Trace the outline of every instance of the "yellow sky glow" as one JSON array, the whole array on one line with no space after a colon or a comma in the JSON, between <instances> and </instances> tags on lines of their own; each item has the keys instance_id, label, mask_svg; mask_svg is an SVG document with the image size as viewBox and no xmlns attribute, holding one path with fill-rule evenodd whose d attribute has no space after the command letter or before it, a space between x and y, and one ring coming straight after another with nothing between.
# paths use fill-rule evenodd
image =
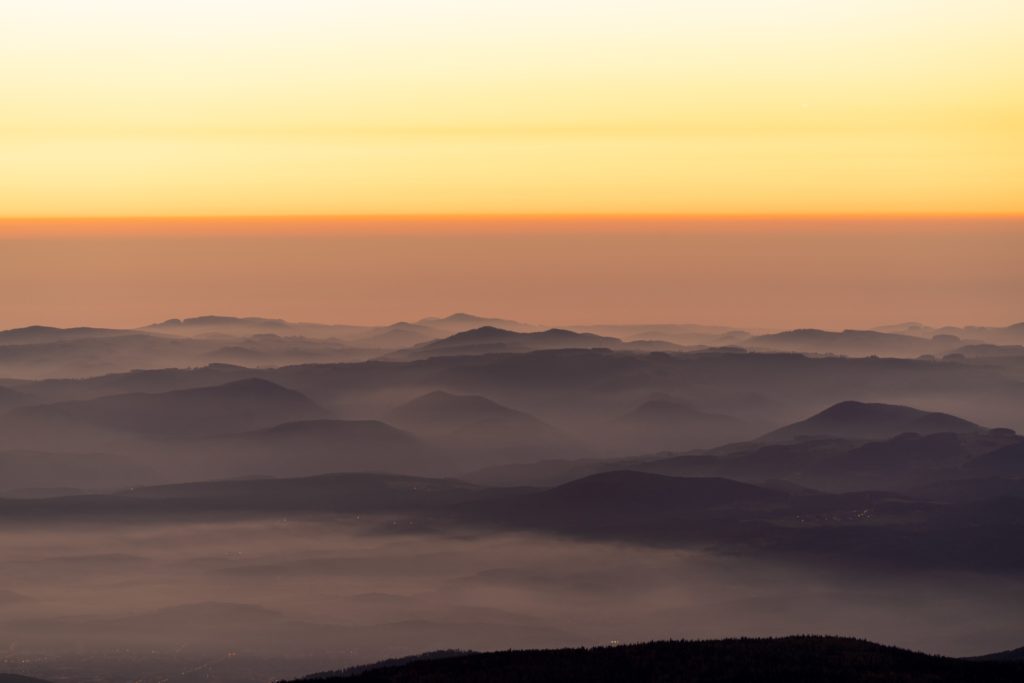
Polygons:
<instances>
[{"instance_id":1,"label":"yellow sky glow","mask_svg":"<svg viewBox=\"0 0 1024 683\"><path fill-rule=\"evenodd\" d=\"M703 0L516 0L145 0L5 0L0 6L0 216L97 216L583 213L591 214L1020 213L1024 208L1024 5L1020 0Z\"/></svg>"}]
</instances>

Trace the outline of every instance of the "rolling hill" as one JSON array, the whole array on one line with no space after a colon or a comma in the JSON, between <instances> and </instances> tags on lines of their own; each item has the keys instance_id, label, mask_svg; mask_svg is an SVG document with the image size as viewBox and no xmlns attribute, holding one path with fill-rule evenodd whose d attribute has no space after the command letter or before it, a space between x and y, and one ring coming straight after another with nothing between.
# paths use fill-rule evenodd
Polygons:
<instances>
[{"instance_id":1,"label":"rolling hill","mask_svg":"<svg viewBox=\"0 0 1024 683\"><path fill-rule=\"evenodd\" d=\"M583 451L583 447L555 428L530 414L509 408L480 395L460 395L438 390L414 399L393 409L387 417L389 421L431 440L440 450L462 456L466 465L476 468L490 465L533 460L552 455L569 456Z\"/></svg>"},{"instance_id":2,"label":"rolling hill","mask_svg":"<svg viewBox=\"0 0 1024 683\"><path fill-rule=\"evenodd\" d=\"M250 476L256 475L298 477L337 472L436 473L443 469L444 455L428 452L428 447L411 434L376 420L341 420L321 419L282 423L268 428L187 443L179 457L180 462L188 461L193 464L195 476L209 477Z\"/></svg>"},{"instance_id":3,"label":"rolling hill","mask_svg":"<svg viewBox=\"0 0 1024 683\"><path fill-rule=\"evenodd\" d=\"M323 418L326 412L302 394L266 380L251 378L216 386L156 393L122 394L81 401L73 401L20 408L9 413L7 418L57 426L81 424L100 429L139 435L184 437L206 436L257 429L295 420Z\"/></svg>"},{"instance_id":4,"label":"rolling hill","mask_svg":"<svg viewBox=\"0 0 1024 683\"><path fill-rule=\"evenodd\" d=\"M850 638L819 636L793 636L782 638L751 639L747 638L705 641L666 641L608 647L469 653L392 662L311 677L320 681L448 683L559 682L616 683L623 681L642 683L840 683L963 683L968 680L995 683L1018 681L1024 674L1024 663L975 661L929 655Z\"/></svg>"},{"instance_id":5,"label":"rolling hill","mask_svg":"<svg viewBox=\"0 0 1024 683\"><path fill-rule=\"evenodd\" d=\"M864 403L856 401L846 401L836 404L807 419L770 432L761 438L765 441L786 441L803 437L826 436L857 439L869 439L893 437L903 433L931 434L944 432L965 433L981 431L982 427L972 422L944 413L924 411L905 406L879 403Z\"/></svg>"},{"instance_id":6,"label":"rolling hill","mask_svg":"<svg viewBox=\"0 0 1024 683\"><path fill-rule=\"evenodd\" d=\"M535 332L518 332L491 326L485 326L453 334L449 336L385 356L390 360L411 360L443 356L476 355L498 353L521 353L546 350L606 348L621 350L633 350L638 352L683 350L680 346L664 341L637 341L625 342L617 338L556 328Z\"/></svg>"}]
</instances>

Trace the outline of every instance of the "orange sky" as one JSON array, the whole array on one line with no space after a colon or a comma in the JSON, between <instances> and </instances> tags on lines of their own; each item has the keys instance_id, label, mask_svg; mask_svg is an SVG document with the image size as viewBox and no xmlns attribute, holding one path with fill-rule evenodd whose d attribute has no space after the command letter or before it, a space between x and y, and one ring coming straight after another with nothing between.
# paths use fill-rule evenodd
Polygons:
<instances>
[{"instance_id":1,"label":"orange sky","mask_svg":"<svg viewBox=\"0 0 1024 683\"><path fill-rule=\"evenodd\" d=\"M288 220L269 225L260 234L168 229L156 236L95 229L80 235L21 236L0 242L0 328L31 324L136 326L165 318L207 314L256 315L322 322L381 323L466 311L550 324L601 322L691 322L760 327L865 327L911 320L932 324L1006 324L1024 321L1024 275L1019 262L1024 250L1024 221L940 220L808 220L797 226L787 219L667 223L651 228L632 219L605 220L599 230L587 229L590 220L566 229L565 221L529 222L530 230L519 230L508 218L498 223L475 218L472 229L441 230L435 221L384 230L292 231Z\"/></svg>"},{"instance_id":2,"label":"orange sky","mask_svg":"<svg viewBox=\"0 0 1024 683\"><path fill-rule=\"evenodd\" d=\"M1024 4L1016 0L773 0L686 1L482 0L9 0L0 23L0 216L463 214L647 214L1024 213Z\"/></svg>"},{"instance_id":3,"label":"orange sky","mask_svg":"<svg viewBox=\"0 0 1024 683\"><path fill-rule=\"evenodd\" d=\"M6 0L0 35L0 327L37 323L135 325L161 318L213 313L375 323L464 310L544 322L684 321L762 326L868 326L912 318L932 323L1004 324L1024 319L1020 256L1024 251L1024 3L1019 0L517 0Z\"/></svg>"}]
</instances>

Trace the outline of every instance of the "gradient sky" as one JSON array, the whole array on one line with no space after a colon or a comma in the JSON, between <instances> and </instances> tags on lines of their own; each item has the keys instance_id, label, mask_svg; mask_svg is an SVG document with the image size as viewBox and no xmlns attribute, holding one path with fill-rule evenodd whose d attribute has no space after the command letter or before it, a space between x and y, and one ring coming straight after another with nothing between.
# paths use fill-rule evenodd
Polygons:
<instances>
[{"instance_id":1,"label":"gradient sky","mask_svg":"<svg viewBox=\"0 0 1024 683\"><path fill-rule=\"evenodd\" d=\"M376 323L463 310L548 323L685 321L767 327L863 327L912 319L933 323L1007 324L1024 319L1024 221L1024 1L1012 0L122 0L0 0L0 325L139 325L163 318L213 313Z\"/></svg>"},{"instance_id":2,"label":"gradient sky","mask_svg":"<svg viewBox=\"0 0 1024 683\"><path fill-rule=\"evenodd\" d=\"M539 220L389 221L349 222L340 230L297 230L294 220L262 221L258 235L243 229L250 221L239 221L233 235L222 224L192 220L162 222L160 234L132 235L113 229L106 234L21 236L0 241L0 328L32 324L136 326L167 318L207 314L259 315L297 320L378 324L465 311L554 325L601 322L691 322L774 328L815 326L844 329L916 320L930 324L1007 324L1024 321L1023 223L1019 220L739 220L735 221Z\"/></svg>"},{"instance_id":3,"label":"gradient sky","mask_svg":"<svg viewBox=\"0 0 1024 683\"><path fill-rule=\"evenodd\" d=\"M586 213L929 213L1019 213L1024 207L1024 5L1020 0L615 0L4 0L0 6L0 216Z\"/></svg>"}]
</instances>

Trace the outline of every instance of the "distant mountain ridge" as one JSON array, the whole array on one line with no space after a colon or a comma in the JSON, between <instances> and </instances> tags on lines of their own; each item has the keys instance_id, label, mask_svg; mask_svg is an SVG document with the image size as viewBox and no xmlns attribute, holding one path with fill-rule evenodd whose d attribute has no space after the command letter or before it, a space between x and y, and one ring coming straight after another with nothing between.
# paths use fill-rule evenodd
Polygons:
<instances>
[{"instance_id":1,"label":"distant mountain ridge","mask_svg":"<svg viewBox=\"0 0 1024 683\"><path fill-rule=\"evenodd\" d=\"M617 338L557 328L533 332L518 332L491 326L484 326L460 332L444 338L422 344L390 355L387 359L408 360L451 355L477 355L499 353L518 353L549 350L602 348L643 352L685 350L674 343L662 341L634 341L626 342Z\"/></svg>"},{"instance_id":2,"label":"distant mountain ridge","mask_svg":"<svg viewBox=\"0 0 1024 683\"><path fill-rule=\"evenodd\" d=\"M799 329L752 337L741 344L754 349L762 348L805 353L834 353L846 355L878 355L903 357L934 353L947 353L963 343L958 337L925 339L915 336L869 330L845 330L837 332L810 328Z\"/></svg>"},{"instance_id":3,"label":"distant mountain ridge","mask_svg":"<svg viewBox=\"0 0 1024 683\"><path fill-rule=\"evenodd\" d=\"M304 395L264 379L250 378L215 386L156 393L121 394L86 400L47 404L14 409L8 416L79 422L100 428L119 430L131 433L183 436L212 435L271 426L290 420L320 418L325 416L325 411Z\"/></svg>"},{"instance_id":4,"label":"distant mountain ridge","mask_svg":"<svg viewBox=\"0 0 1024 683\"><path fill-rule=\"evenodd\" d=\"M441 390L435 390L405 403L392 410L390 415L396 423L410 425L416 428L432 431L440 431L453 430L486 420L513 420L540 423L535 417L499 404L485 397L477 395L460 395Z\"/></svg>"},{"instance_id":5,"label":"distant mountain ridge","mask_svg":"<svg viewBox=\"0 0 1024 683\"><path fill-rule=\"evenodd\" d=\"M962 433L982 431L982 427L974 423L945 413L924 411L900 405L877 403L864 403L857 401L846 401L836 404L805 420L775 430L763 436L761 440L772 441L788 440L799 437L826 436L867 439L892 437L904 433L932 434L941 432Z\"/></svg>"},{"instance_id":6,"label":"distant mountain ridge","mask_svg":"<svg viewBox=\"0 0 1024 683\"><path fill-rule=\"evenodd\" d=\"M80 339L92 339L136 334L135 330L127 330L104 328L83 327L63 328L36 325L27 327L4 330L0 330L0 345L22 345L48 343Z\"/></svg>"},{"instance_id":7,"label":"distant mountain ridge","mask_svg":"<svg viewBox=\"0 0 1024 683\"><path fill-rule=\"evenodd\" d=\"M427 317L419 320L417 324L453 332L489 326L519 332L529 332L538 331L543 328L537 325L506 319L479 316L462 312L443 317Z\"/></svg>"},{"instance_id":8,"label":"distant mountain ridge","mask_svg":"<svg viewBox=\"0 0 1024 683\"><path fill-rule=\"evenodd\" d=\"M569 455L578 452L581 447L566 435L542 420L528 413L512 409L479 395L462 395L436 390L398 406L387 415L385 419L430 439L443 451L462 455L468 467L477 468L491 464L495 457L500 462L539 458L551 454Z\"/></svg>"},{"instance_id":9,"label":"distant mountain ridge","mask_svg":"<svg viewBox=\"0 0 1024 683\"><path fill-rule=\"evenodd\" d=\"M414 435L378 420L313 419L280 423L266 428L210 438L187 445L178 462L192 462L196 476L214 471L224 476L257 475L282 476L310 476L340 472L368 472L418 474L438 472L446 462L443 454L433 453Z\"/></svg>"},{"instance_id":10,"label":"distant mountain ridge","mask_svg":"<svg viewBox=\"0 0 1024 683\"><path fill-rule=\"evenodd\" d=\"M375 325L298 322L273 317L212 315L170 319L133 329L90 327L60 328L40 325L0 331L0 377L27 379L86 377L142 369L195 367L212 361L256 367L277 367L307 363L361 362L376 358L398 361L463 354L521 353L544 349L599 348L638 352L696 352L719 349L741 352L916 358L957 362L972 358L1024 357L1024 323L1003 328L935 328L891 326L885 329L831 331L812 328L753 333L734 328L686 324L608 325L574 325L549 328L526 322L458 313L447 316ZM463 333L483 329L493 333L456 337ZM494 330L537 337L494 335Z\"/></svg>"}]
</instances>

